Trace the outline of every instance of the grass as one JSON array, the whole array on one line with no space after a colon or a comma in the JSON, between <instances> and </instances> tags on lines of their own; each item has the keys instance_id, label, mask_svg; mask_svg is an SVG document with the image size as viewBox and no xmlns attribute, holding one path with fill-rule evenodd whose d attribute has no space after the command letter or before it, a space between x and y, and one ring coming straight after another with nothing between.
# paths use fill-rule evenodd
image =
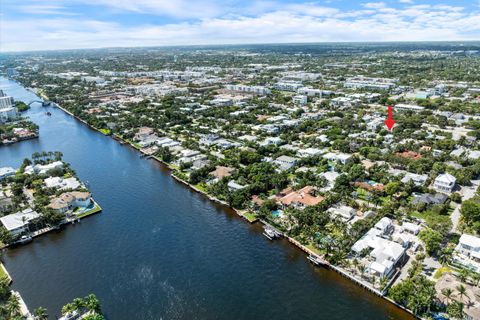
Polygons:
<instances>
[{"instance_id":1,"label":"grass","mask_svg":"<svg viewBox=\"0 0 480 320\"><path fill-rule=\"evenodd\" d=\"M437 270L435 273L433 277L436 279L438 279L445 273L450 273L454 270L453 269L447 266L443 266L438 269Z\"/></svg>"},{"instance_id":2,"label":"grass","mask_svg":"<svg viewBox=\"0 0 480 320\"><path fill-rule=\"evenodd\" d=\"M96 202L95 205L92 209L91 209L81 214L76 216L78 218L83 218L85 217L99 212L103 210L102 209Z\"/></svg>"},{"instance_id":3,"label":"grass","mask_svg":"<svg viewBox=\"0 0 480 320\"><path fill-rule=\"evenodd\" d=\"M111 133L112 132L108 129L103 128L99 129L100 132L105 135L110 135Z\"/></svg>"},{"instance_id":4,"label":"grass","mask_svg":"<svg viewBox=\"0 0 480 320\"><path fill-rule=\"evenodd\" d=\"M201 191L206 192L207 192L207 188L205 184L204 183L200 183L193 186L195 187L195 188Z\"/></svg>"},{"instance_id":5,"label":"grass","mask_svg":"<svg viewBox=\"0 0 480 320\"><path fill-rule=\"evenodd\" d=\"M248 212L243 215L250 223L252 223L258 220L258 218L255 214L251 212Z\"/></svg>"},{"instance_id":6,"label":"grass","mask_svg":"<svg viewBox=\"0 0 480 320\"><path fill-rule=\"evenodd\" d=\"M316 246L311 243L308 244L304 246L306 247L310 250L318 255L322 255L323 254Z\"/></svg>"},{"instance_id":7,"label":"grass","mask_svg":"<svg viewBox=\"0 0 480 320\"><path fill-rule=\"evenodd\" d=\"M6 271L6 270L3 264L0 261L0 278L4 278L4 277L10 280L9 281L11 284L12 280L11 278Z\"/></svg>"}]
</instances>

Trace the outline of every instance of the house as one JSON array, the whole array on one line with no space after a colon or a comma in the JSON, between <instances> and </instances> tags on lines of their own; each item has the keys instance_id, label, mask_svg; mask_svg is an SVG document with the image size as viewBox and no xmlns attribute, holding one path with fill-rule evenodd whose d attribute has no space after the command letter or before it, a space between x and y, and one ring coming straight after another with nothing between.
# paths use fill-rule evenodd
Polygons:
<instances>
[{"instance_id":1,"label":"house","mask_svg":"<svg viewBox=\"0 0 480 320\"><path fill-rule=\"evenodd\" d=\"M439 193L433 194L428 194L424 193L426 194L416 194L415 197L412 202L414 204L419 204L434 205L443 204L447 201L448 197L447 195Z\"/></svg>"},{"instance_id":2,"label":"house","mask_svg":"<svg viewBox=\"0 0 480 320\"><path fill-rule=\"evenodd\" d=\"M52 199L48 207L56 210L61 213L65 213L69 210L80 207L88 207L91 203L91 194L88 192L72 191L74 192L68 192L64 193L59 196Z\"/></svg>"},{"instance_id":3,"label":"house","mask_svg":"<svg viewBox=\"0 0 480 320\"><path fill-rule=\"evenodd\" d=\"M367 270L372 274L380 277L385 276L389 276L393 273L394 268L402 259L405 255L405 249L399 244L393 241L391 241L382 237L382 232L375 227L371 229L360 239L352 246L352 251L359 256L365 250L369 250L368 256L374 261L370 261Z\"/></svg>"},{"instance_id":4,"label":"house","mask_svg":"<svg viewBox=\"0 0 480 320\"><path fill-rule=\"evenodd\" d=\"M65 179L61 177L49 177L44 180L44 182L47 188L54 188L62 190L71 189L76 189L80 187L80 182L74 177L67 178Z\"/></svg>"},{"instance_id":5,"label":"house","mask_svg":"<svg viewBox=\"0 0 480 320\"><path fill-rule=\"evenodd\" d=\"M274 145L278 145L282 143L282 139L278 137L268 137L261 143L259 144L263 146Z\"/></svg>"},{"instance_id":6,"label":"house","mask_svg":"<svg viewBox=\"0 0 480 320\"><path fill-rule=\"evenodd\" d=\"M327 210L333 217L338 217L345 221L348 221L352 219L356 213L355 209L351 207L343 205L339 205L332 207Z\"/></svg>"},{"instance_id":7,"label":"house","mask_svg":"<svg viewBox=\"0 0 480 320\"><path fill-rule=\"evenodd\" d=\"M10 167L3 167L1 168L0 169L0 180L7 178L7 177L15 175L16 172L17 171Z\"/></svg>"},{"instance_id":8,"label":"house","mask_svg":"<svg viewBox=\"0 0 480 320\"><path fill-rule=\"evenodd\" d=\"M284 155L281 156L274 160L274 163L278 165L280 170L283 171L287 170L293 167L296 163L298 159L296 158Z\"/></svg>"},{"instance_id":9,"label":"house","mask_svg":"<svg viewBox=\"0 0 480 320\"><path fill-rule=\"evenodd\" d=\"M216 168L214 171L210 172L210 176L211 174L215 179L216 181L220 180L225 177L229 177L235 169L233 168L221 166L216 166Z\"/></svg>"},{"instance_id":10,"label":"house","mask_svg":"<svg viewBox=\"0 0 480 320\"><path fill-rule=\"evenodd\" d=\"M327 184L324 189L327 191L332 189L334 187L336 179L341 175L337 172L333 171L328 171L321 174L321 176L326 179L327 183Z\"/></svg>"},{"instance_id":11,"label":"house","mask_svg":"<svg viewBox=\"0 0 480 320\"><path fill-rule=\"evenodd\" d=\"M456 183L456 178L450 174L448 173L444 173L446 174L440 174L435 180L433 186L436 191L446 193L451 193Z\"/></svg>"},{"instance_id":12,"label":"house","mask_svg":"<svg viewBox=\"0 0 480 320\"><path fill-rule=\"evenodd\" d=\"M409 181L413 181L414 184L418 186L424 186L428 178L428 175L424 174L423 175L407 172L403 178L402 177L401 182L405 184L409 182Z\"/></svg>"},{"instance_id":13,"label":"house","mask_svg":"<svg viewBox=\"0 0 480 320\"><path fill-rule=\"evenodd\" d=\"M25 209L25 210L5 216L0 219L0 221L7 231L8 231L13 235L17 235L21 234L27 230L30 223L36 219L40 217L40 214L30 208Z\"/></svg>"},{"instance_id":14,"label":"house","mask_svg":"<svg viewBox=\"0 0 480 320\"><path fill-rule=\"evenodd\" d=\"M138 141L143 140L148 136L152 134L153 134L154 130L152 128L146 127L141 127L135 135L134 138L134 140Z\"/></svg>"},{"instance_id":15,"label":"house","mask_svg":"<svg viewBox=\"0 0 480 320\"><path fill-rule=\"evenodd\" d=\"M246 188L246 186L242 185L241 185L237 183L233 180L230 180L227 185L229 189L229 190L234 191L236 191Z\"/></svg>"},{"instance_id":16,"label":"house","mask_svg":"<svg viewBox=\"0 0 480 320\"><path fill-rule=\"evenodd\" d=\"M303 105L307 104L308 100L308 97L305 95L295 95L292 99L293 103L299 105Z\"/></svg>"},{"instance_id":17,"label":"house","mask_svg":"<svg viewBox=\"0 0 480 320\"><path fill-rule=\"evenodd\" d=\"M339 153L334 153L330 152L323 155L323 159L324 158L330 161L334 161L334 162L338 161L343 164L346 164L348 160L353 156L349 154Z\"/></svg>"},{"instance_id":18,"label":"house","mask_svg":"<svg viewBox=\"0 0 480 320\"><path fill-rule=\"evenodd\" d=\"M374 228L379 231L380 231L380 235L385 235L390 234L393 230L394 229L392 220L391 219L387 217L382 217L374 226Z\"/></svg>"},{"instance_id":19,"label":"house","mask_svg":"<svg viewBox=\"0 0 480 320\"><path fill-rule=\"evenodd\" d=\"M403 230L408 232L414 235L416 235L420 232L421 228L419 225L409 222L403 222L402 226L401 226Z\"/></svg>"},{"instance_id":20,"label":"house","mask_svg":"<svg viewBox=\"0 0 480 320\"><path fill-rule=\"evenodd\" d=\"M37 164L32 166L32 165L26 167L24 172L26 173L24 174L44 174L48 172L50 170L63 168L63 162L59 161L56 161L45 165Z\"/></svg>"},{"instance_id":21,"label":"house","mask_svg":"<svg viewBox=\"0 0 480 320\"><path fill-rule=\"evenodd\" d=\"M303 158L308 157L318 156L324 152L322 149L312 148L307 148L305 149L301 149L297 151L298 156Z\"/></svg>"},{"instance_id":22,"label":"house","mask_svg":"<svg viewBox=\"0 0 480 320\"><path fill-rule=\"evenodd\" d=\"M280 194L277 201L281 206L285 207L292 206L298 209L302 209L308 206L313 206L318 204L325 199L321 196L314 196L312 192L316 189L311 186L307 186L297 191L294 191L290 188L283 190Z\"/></svg>"},{"instance_id":23,"label":"house","mask_svg":"<svg viewBox=\"0 0 480 320\"><path fill-rule=\"evenodd\" d=\"M0 190L0 213L6 212L7 211L11 209L13 205L14 204L12 199L13 195L12 196L8 196L5 192Z\"/></svg>"},{"instance_id":24,"label":"house","mask_svg":"<svg viewBox=\"0 0 480 320\"><path fill-rule=\"evenodd\" d=\"M454 261L468 268L472 269L476 272L480 272L480 238L470 235L466 234L462 234L459 240L459 242L455 249Z\"/></svg>"}]
</instances>

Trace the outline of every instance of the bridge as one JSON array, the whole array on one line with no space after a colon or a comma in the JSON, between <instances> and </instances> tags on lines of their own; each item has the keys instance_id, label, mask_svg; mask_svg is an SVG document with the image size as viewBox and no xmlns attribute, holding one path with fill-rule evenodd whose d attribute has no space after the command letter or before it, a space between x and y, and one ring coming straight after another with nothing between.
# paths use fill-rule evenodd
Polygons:
<instances>
[{"instance_id":1,"label":"bridge","mask_svg":"<svg viewBox=\"0 0 480 320\"><path fill-rule=\"evenodd\" d=\"M51 101L35 100L33 100L26 104L29 106L34 103L41 103L42 105L42 107L47 107L53 104Z\"/></svg>"}]
</instances>

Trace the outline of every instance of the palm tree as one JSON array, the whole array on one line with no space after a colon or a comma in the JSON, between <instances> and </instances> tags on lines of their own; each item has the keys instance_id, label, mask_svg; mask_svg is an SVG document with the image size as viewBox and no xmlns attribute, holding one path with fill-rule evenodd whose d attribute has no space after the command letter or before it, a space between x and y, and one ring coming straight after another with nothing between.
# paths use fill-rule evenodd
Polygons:
<instances>
[{"instance_id":1,"label":"palm tree","mask_svg":"<svg viewBox=\"0 0 480 320\"><path fill-rule=\"evenodd\" d=\"M84 306L85 308L85 303L83 299L79 298L74 298L76 299L73 299L72 303L75 308L74 310L79 310L83 308Z\"/></svg>"},{"instance_id":2,"label":"palm tree","mask_svg":"<svg viewBox=\"0 0 480 320\"><path fill-rule=\"evenodd\" d=\"M466 283L466 281L470 273L470 271L466 269L462 269L458 275L458 278L462 281L460 282Z\"/></svg>"},{"instance_id":3,"label":"palm tree","mask_svg":"<svg viewBox=\"0 0 480 320\"><path fill-rule=\"evenodd\" d=\"M65 305L62 308L62 314L65 315L74 311L77 309L75 305L73 303L69 303Z\"/></svg>"},{"instance_id":4,"label":"palm tree","mask_svg":"<svg viewBox=\"0 0 480 320\"><path fill-rule=\"evenodd\" d=\"M389 280L388 277L384 276L382 276L379 280L380 289L383 290L387 285Z\"/></svg>"},{"instance_id":5,"label":"palm tree","mask_svg":"<svg viewBox=\"0 0 480 320\"><path fill-rule=\"evenodd\" d=\"M366 271L366 267L362 264L361 263L358 267L358 269L362 278L363 278L364 274Z\"/></svg>"},{"instance_id":6,"label":"palm tree","mask_svg":"<svg viewBox=\"0 0 480 320\"><path fill-rule=\"evenodd\" d=\"M460 284L460 285L456 287L457 290L461 298L463 298L463 296L466 296L466 289L464 285Z\"/></svg>"},{"instance_id":7,"label":"palm tree","mask_svg":"<svg viewBox=\"0 0 480 320\"><path fill-rule=\"evenodd\" d=\"M20 307L18 296L14 294L13 294L8 298L7 307L6 307L8 314L13 318L19 315Z\"/></svg>"},{"instance_id":8,"label":"palm tree","mask_svg":"<svg viewBox=\"0 0 480 320\"><path fill-rule=\"evenodd\" d=\"M447 301L451 301L452 293L453 295L453 290L450 288L445 288L441 290L442 293L445 297Z\"/></svg>"},{"instance_id":9,"label":"palm tree","mask_svg":"<svg viewBox=\"0 0 480 320\"><path fill-rule=\"evenodd\" d=\"M91 294L84 298L84 303L85 307L91 311L95 311L96 313L100 313L101 311L100 303L98 299L94 294Z\"/></svg>"},{"instance_id":10,"label":"palm tree","mask_svg":"<svg viewBox=\"0 0 480 320\"><path fill-rule=\"evenodd\" d=\"M42 307L38 307L38 308L34 310L34 319L37 320L48 320L48 316L47 311L46 309Z\"/></svg>"}]
</instances>

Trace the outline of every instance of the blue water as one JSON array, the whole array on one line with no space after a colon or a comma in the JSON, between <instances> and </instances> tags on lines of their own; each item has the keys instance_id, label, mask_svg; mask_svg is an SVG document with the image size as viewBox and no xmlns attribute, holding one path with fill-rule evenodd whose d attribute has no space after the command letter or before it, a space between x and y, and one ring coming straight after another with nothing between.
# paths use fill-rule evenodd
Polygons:
<instances>
[{"instance_id":1,"label":"blue water","mask_svg":"<svg viewBox=\"0 0 480 320\"><path fill-rule=\"evenodd\" d=\"M43 108L36 104L27 113L40 127L40 138L0 148L0 166L18 167L23 159L36 151L63 151L65 161L70 163L82 181L88 181L93 196L103 208L103 212L85 219L80 223L66 227L62 232L45 235L24 246L7 250L4 255L5 264L13 279L13 289L20 291L31 310L39 306L47 307L53 320L63 305L76 297L94 293L101 299L104 310L109 319L122 320L143 319L333 319L412 319L405 313L330 271L308 264L305 254L285 241L270 241L263 236L261 226L249 224L224 207L216 205L172 179L169 172L152 160L141 159L136 151L92 130L58 109L50 108L51 117L46 116ZM18 99L30 101L36 96L14 83L1 79L0 88Z\"/></svg>"}]
</instances>

